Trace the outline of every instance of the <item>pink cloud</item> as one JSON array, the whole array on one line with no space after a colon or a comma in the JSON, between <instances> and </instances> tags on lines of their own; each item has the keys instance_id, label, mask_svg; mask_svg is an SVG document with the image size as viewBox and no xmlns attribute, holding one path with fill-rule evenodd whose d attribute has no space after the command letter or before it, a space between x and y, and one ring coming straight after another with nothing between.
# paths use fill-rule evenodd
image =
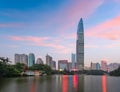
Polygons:
<instances>
[{"instance_id":1,"label":"pink cloud","mask_svg":"<svg viewBox=\"0 0 120 92\"><path fill-rule=\"evenodd\" d=\"M106 39L113 40L120 40L120 16L118 16L110 20L108 20L93 27L94 28L87 29L87 31L85 35L88 37L93 37Z\"/></svg>"},{"instance_id":2,"label":"pink cloud","mask_svg":"<svg viewBox=\"0 0 120 92\"><path fill-rule=\"evenodd\" d=\"M23 43L28 44L29 42L29 45L40 46L49 47L56 50L55 52L66 53L70 52L72 50L67 47L68 46L61 45L60 40L57 42L58 41L51 39L53 38L47 37L38 37L28 36L24 37L18 36L10 36L10 38L9 36L10 40L23 42Z\"/></svg>"},{"instance_id":3,"label":"pink cloud","mask_svg":"<svg viewBox=\"0 0 120 92\"><path fill-rule=\"evenodd\" d=\"M74 0L72 5L71 3L71 6L67 8L67 15L70 15L66 17L81 19L79 18L81 17L85 17L83 18L87 17L93 13L104 1L105 0L91 0L89 3L89 0L76 0L74 3Z\"/></svg>"},{"instance_id":4,"label":"pink cloud","mask_svg":"<svg viewBox=\"0 0 120 92\"><path fill-rule=\"evenodd\" d=\"M67 33L74 27L78 28L76 26L78 23L81 17L84 18L85 18L91 15L99 6L103 4L104 0L90 0L92 1L86 0L77 0L73 1L75 0L71 1L69 2L71 3L65 4L66 5L62 7L64 8L60 8L62 9L58 11L58 12L52 21L55 21L53 22L58 24L59 25L60 23L60 27L58 27L58 31L56 31L60 34L64 34L66 31Z\"/></svg>"},{"instance_id":5,"label":"pink cloud","mask_svg":"<svg viewBox=\"0 0 120 92\"><path fill-rule=\"evenodd\" d=\"M30 41L36 43L42 42L49 39L49 37L37 37L29 36L23 37L15 36L11 36L10 38L11 40L20 41Z\"/></svg>"}]
</instances>

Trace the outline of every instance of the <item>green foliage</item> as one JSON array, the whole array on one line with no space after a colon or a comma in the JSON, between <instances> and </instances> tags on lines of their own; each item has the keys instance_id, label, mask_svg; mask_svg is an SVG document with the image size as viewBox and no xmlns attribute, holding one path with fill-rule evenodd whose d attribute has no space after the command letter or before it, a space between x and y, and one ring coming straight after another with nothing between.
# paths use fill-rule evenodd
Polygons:
<instances>
[{"instance_id":1,"label":"green foliage","mask_svg":"<svg viewBox=\"0 0 120 92\"><path fill-rule=\"evenodd\" d=\"M89 70L91 71L86 71L86 74L91 75L104 75L106 73L104 71L100 70Z\"/></svg>"},{"instance_id":2,"label":"green foliage","mask_svg":"<svg viewBox=\"0 0 120 92\"><path fill-rule=\"evenodd\" d=\"M25 64L21 63L16 63L14 66L14 68L18 70L19 72L23 72L25 67Z\"/></svg>"},{"instance_id":3,"label":"green foliage","mask_svg":"<svg viewBox=\"0 0 120 92\"><path fill-rule=\"evenodd\" d=\"M1 76L5 77L3 76L8 77L20 76L21 73L24 72L27 68L24 64L20 63L16 63L15 65L10 65L4 62L0 62L0 76ZM41 64L36 64L34 65L28 69L35 71L33 70L38 70L42 72L44 74L50 75L52 72L52 70L50 66Z\"/></svg>"},{"instance_id":4,"label":"green foliage","mask_svg":"<svg viewBox=\"0 0 120 92\"><path fill-rule=\"evenodd\" d=\"M41 64L35 64L32 66L28 68L31 70L36 70L43 71L41 72L48 74L46 75L50 75L52 72L52 70L50 66Z\"/></svg>"},{"instance_id":5,"label":"green foliage","mask_svg":"<svg viewBox=\"0 0 120 92\"><path fill-rule=\"evenodd\" d=\"M14 76L18 76L20 74L20 70L19 72L16 68L13 67L15 66L9 65L8 65L6 69L6 76L10 77Z\"/></svg>"},{"instance_id":6,"label":"green foliage","mask_svg":"<svg viewBox=\"0 0 120 92\"><path fill-rule=\"evenodd\" d=\"M120 76L120 66L119 68L109 73L111 76Z\"/></svg>"},{"instance_id":7,"label":"green foliage","mask_svg":"<svg viewBox=\"0 0 120 92\"><path fill-rule=\"evenodd\" d=\"M24 71L24 64L18 63L15 65L10 65L4 62L0 62L0 76L7 77L9 77L20 76L20 73Z\"/></svg>"}]
</instances>

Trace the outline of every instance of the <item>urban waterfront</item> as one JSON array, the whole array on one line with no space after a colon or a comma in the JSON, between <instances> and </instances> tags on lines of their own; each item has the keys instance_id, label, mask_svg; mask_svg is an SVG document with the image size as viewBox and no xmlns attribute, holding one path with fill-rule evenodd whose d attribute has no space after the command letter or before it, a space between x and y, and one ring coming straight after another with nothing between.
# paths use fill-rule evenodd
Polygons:
<instances>
[{"instance_id":1,"label":"urban waterfront","mask_svg":"<svg viewBox=\"0 0 120 92\"><path fill-rule=\"evenodd\" d=\"M53 76L35 77L26 77L10 78L1 78L0 81L0 92L119 92L120 88L119 86L120 82L120 77L113 77L104 75L102 76L85 75L51 75Z\"/></svg>"}]
</instances>

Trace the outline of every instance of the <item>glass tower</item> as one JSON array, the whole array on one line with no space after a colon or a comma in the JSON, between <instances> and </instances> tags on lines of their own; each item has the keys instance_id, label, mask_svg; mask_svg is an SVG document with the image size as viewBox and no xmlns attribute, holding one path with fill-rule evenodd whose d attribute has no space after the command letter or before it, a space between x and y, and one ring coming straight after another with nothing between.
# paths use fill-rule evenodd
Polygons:
<instances>
[{"instance_id":1,"label":"glass tower","mask_svg":"<svg viewBox=\"0 0 120 92\"><path fill-rule=\"evenodd\" d=\"M35 64L35 57L33 53L30 53L29 56L29 60L28 65L29 67Z\"/></svg>"},{"instance_id":2,"label":"glass tower","mask_svg":"<svg viewBox=\"0 0 120 92\"><path fill-rule=\"evenodd\" d=\"M83 70L84 68L84 31L83 22L82 18L81 18L78 25L77 34L76 48L76 55L77 67L79 70Z\"/></svg>"}]
</instances>

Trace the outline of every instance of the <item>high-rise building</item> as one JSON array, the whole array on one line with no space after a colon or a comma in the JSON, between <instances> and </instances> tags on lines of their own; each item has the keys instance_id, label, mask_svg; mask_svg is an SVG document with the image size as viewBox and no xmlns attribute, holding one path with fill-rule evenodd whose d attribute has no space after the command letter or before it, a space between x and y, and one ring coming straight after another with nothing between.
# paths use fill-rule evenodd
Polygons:
<instances>
[{"instance_id":1,"label":"high-rise building","mask_svg":"<svg viewBox=\"0 0 120 92\"><path fill-rule=\"evenodd\" d=\"M100 70L100 64L98 63L96 63L96 69L99 70Z\"/></svg>"},{"instance_id":2,"label":"high-rise building","mask_svg":"<svg viewBox=\"0 0 120 92\"><path fill-rule=\"evenodd\" d=\"M20 56L20 54L15 54L14 59L15 57L15 63L20 62L21 61Z\"/></svg>"},{"instance_id":3,"label":"high-rise building","mask_svg":"<svg viewBox=\"0 0 120 92\"><path fill-rule=\"evenodd\" d=\"M100 70L100 64L98 63L92 63L91 61L91 70Z\"/></svg>"},{"instance_id":4,"label":"high-rise building","mask_svg":"<svg viewBox=\"0 0 120 92\"><path fill-rule=\"evenodd\" d=\"M51 56L47 54L46 57L46 64L50 66L50 61L52 61L52 57Z\"/></svg>"},{"instance_id":5,"label":"high-rise building","mask_svg":"<svg viewBox=\"0 0 120 92\"><path fill-rule=\"evenodd\" d=\"M76 48L76 57L77 65L79 66L77 66L79 70L83 70L84 68L84 31L83 22L82 18L81 18L78 25L77 34Z\"/></svg>"},{"instance_id":6,"label":"high-rise building","mask_svg":"<svg viewBox=\"0 0 120 92\"><path fill-rule=\"evenodd\" d=\"M35 55L32 53L30 53L29 56L29 60L28 65L29 67L35 64Z\"/></svg>"},{"instance_id":7,"label":"high-rise building","mask_svg":"<svg viewBox=\"0 0 120 92\"><path fill-rule=\"evenodd\" d=\"M46 57L46 64L50 66L53 70L56 70L56 62L54 61L53 60L51 56L47 54Z\"/></svg>"},{"instance_id":8,"label":"high-rise building","mask_svg":"<svg viewBox=\"0 0 120 92\"><path fill-rule=\"evenodd\" d=\"M25 63L23 64L28 65L28 56L25 54L15 54L15 63L19 62L20 63Z\"/></svg>"},{"instance_id":9,"label":"high-rise building","mask_svg":"<svg viewBox=\"0 0 120 92\"><path fill-rule=\"evenodd\" d=\"M64 70L68 70L68 60L58 60L58 70L63 71Z\"/></svg>"},{"instance_id":10,"label":"high-rise building","mask_svg":"<svg viewBox=\"0 0 120 92\"><path fill-rule=\"evenodd\" d=\"M105 71L109 71L108 70L107 62L104 60L102 60L101 63L101 70Z\"/></svg>"},{"instance_id":11,"label":"high-rise building","mask_svg":"<svg viewBox=\"0 0 120 92\"><path fill-rule=\"evenodd\" d=\"M91 61L91 70L96 70L96 63L92 63Z\"/></svg>"},{"instance_id":12,"label":"high-rise building","mask_svg":"<svg viewBox=\"0 0 120 92\"><path fill-rule=\"evenodd\" d=\"M36 64L44 64L42 59L41 58L37 58Z\"/></svg>"},{"instance_id":13,"label":"high-rise building","mask_svg":"<svg viewBox=\"0 0 120 92\"><path fill-rule=\"evenodd\" d=\"M68 70L71 71L72 71L72 62L68 62ZM74 68L75 70L75 67Z\"/></svg>"},{"instance_id":14,"label":"high-rise building","mask_svg":"<svg viewBox=\"0 0 120 92\"><path fill-rule=\"evenodd\" d=\"M50 67L51 65L52 70L56 70L56 61L51 61Z\"/></svg>"},{"instance_id":15,"label":"high-rise building","mask_svg":"<svg viewBox=\"0 0 120 92\"><path fill-rule=\"evenodd\" d=\"M75 69L75 54L72 53L71 56L72 65L72 69Z\"/></svg>"}]
</instances>

